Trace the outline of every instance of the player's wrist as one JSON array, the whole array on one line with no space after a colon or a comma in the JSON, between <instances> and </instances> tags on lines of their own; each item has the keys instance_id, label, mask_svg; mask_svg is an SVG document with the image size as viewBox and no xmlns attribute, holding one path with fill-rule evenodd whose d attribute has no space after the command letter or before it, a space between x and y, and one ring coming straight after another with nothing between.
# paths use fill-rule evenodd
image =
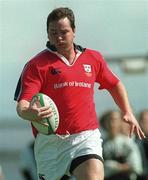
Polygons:
<instances>
[{"instance_id":1,"label":"player's wrist","mask_svg":"<svg viewBox=\"0 0 148 180\"><path fill-rule=\"evenodd\" d=\"M39 119L37 115L37 113L34 113L36 112L29 107L18 107L17 111L19 116L24 119L26 120L33 121L38 121Z\"/></svg>"}]
</instances>

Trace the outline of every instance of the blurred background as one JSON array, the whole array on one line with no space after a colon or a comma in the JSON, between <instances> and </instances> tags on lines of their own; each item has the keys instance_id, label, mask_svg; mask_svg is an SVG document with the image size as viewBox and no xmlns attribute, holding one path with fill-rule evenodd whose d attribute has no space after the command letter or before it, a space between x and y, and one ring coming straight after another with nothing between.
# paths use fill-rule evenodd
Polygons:
<instances>
[{"instance_id":1,"label":"blurred background","mask_svg":"<svg viewBox=\"0 0 148 180\"><path fill-rule=\"evenodd\" d=\"M127 88L129 98L135 114L137 114L143 109L148 108L148 25L148 0L0 0L0 80L1 84L0 89L0 165L2 166L6 179L10 180L14 179L19 180L23 180L23 179L19 171L19 155L22 150L33 138L33 137L29 123L20 119L16 113L16 103L13 99L15 88L19 77L23 67L26 62L40 51L42 51L45 47L47 39L46 28L46 20L49 13L54 7L67 6L73 9L76 17L76 37L75 42L85 47L88 47L100 51L104 56L110 67L120 78ZM99 117L106 109L116 108L115 104L109 95L105 90L99 92L96 84L95 91L96 110Z\"/></svg>"}]
</instances>

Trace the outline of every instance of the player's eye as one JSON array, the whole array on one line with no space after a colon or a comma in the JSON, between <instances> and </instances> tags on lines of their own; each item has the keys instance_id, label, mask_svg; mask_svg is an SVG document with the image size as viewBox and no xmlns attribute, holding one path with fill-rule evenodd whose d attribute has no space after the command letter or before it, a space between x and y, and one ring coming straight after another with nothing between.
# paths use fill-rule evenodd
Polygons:
<instances>
[{"instance_id":1,"label":"player's eye","mask_svg":"<svg viewBox=\"0 0 148 180\"><path fill-rule=\"evenodd\" d=\"M61 35L63 35L63 36L67 34L67 31L63 31L62 30Z\"/></svg>"}]
</instances>

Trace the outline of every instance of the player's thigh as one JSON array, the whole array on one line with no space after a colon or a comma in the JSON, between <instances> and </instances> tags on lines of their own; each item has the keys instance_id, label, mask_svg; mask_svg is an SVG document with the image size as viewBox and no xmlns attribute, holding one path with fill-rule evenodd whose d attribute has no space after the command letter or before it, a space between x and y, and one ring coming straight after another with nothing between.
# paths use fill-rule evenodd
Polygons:
<instances>
[{"instance_id":1,"label":"player's thigh","mask_svg":"<svg viewBox=\"0 0 148 180\"><path fill-rule=\"evenodd\" d=\"M73 174L76 178L76 180L103 180L104 178L104 170L103 163L98 159L90 159L86 160L86 161L82 163L74 169Z\"/></svg>"}]
</instances>

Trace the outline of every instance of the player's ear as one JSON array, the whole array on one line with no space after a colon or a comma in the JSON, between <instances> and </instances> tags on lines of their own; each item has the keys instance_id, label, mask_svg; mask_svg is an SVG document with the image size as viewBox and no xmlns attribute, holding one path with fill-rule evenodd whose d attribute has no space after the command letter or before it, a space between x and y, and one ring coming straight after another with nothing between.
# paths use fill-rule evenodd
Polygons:
<instances>
[{"instance_id":1,"label":"player's ear","mask_svg":"<svg viewBox=\"0 0 148 180\"><path fill-rule=\"evenodd\" d=\"M75 33L76 31L74 27L73 31L73 35L75 38Z\"/></svg>"}]
</instances>

